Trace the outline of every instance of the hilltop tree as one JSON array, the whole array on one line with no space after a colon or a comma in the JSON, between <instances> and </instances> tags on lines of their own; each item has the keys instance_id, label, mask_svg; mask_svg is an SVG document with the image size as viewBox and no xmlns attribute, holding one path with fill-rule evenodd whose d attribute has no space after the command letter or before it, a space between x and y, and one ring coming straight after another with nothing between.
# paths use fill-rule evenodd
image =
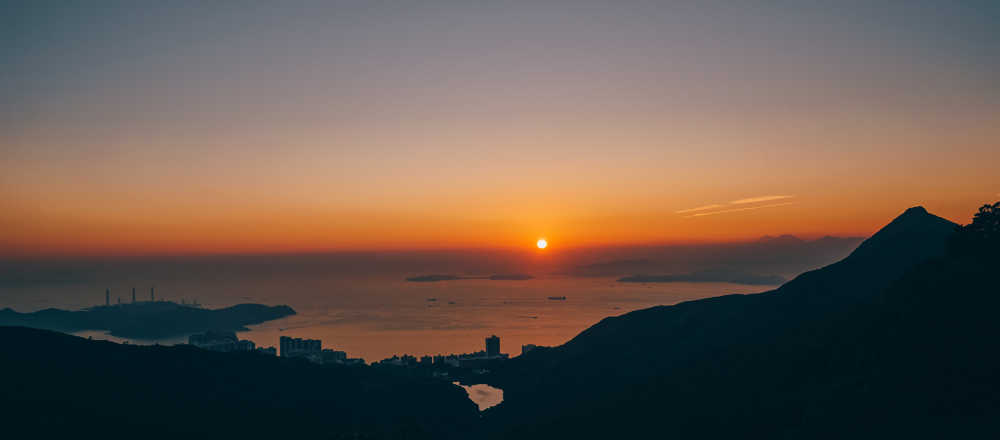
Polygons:
<instances>
[{"instance_id":1,"label":"hilltop tree","mask_svg":"<svg viewBox=\"0 0 1000 440\"><path fill-rule=\"evenodd\" d=\"M974 216L970 224L958 227L952 242L952 251L959 254L981 257L998 257L997 250L1000 245L1000 202L983 205Z\"/></svg>"}]
</instances>

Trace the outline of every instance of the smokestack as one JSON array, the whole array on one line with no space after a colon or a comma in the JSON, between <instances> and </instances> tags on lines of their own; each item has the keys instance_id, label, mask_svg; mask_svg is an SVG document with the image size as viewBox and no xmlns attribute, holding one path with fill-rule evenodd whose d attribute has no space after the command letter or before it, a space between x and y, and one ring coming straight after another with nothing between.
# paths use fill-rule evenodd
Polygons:
<instances>
[{"instance_id":1,"label":"smokestack","mask_svg":"<svg viewBox=\"0 0 1000 440\"><path fill-rule=\"evenodd\" d=\"M135 303L136 301L136 294L135 287L133 287L132 290L132 303Z\"/></svg>"},{"instance_id":2,"label":"smokestack","mask_svg":"<svg viewBox=\"0 0 1000 440\"><path fill-rule=\"evenodd\" d=\"M107 288L106 291L106 306L110 306L110 288Z\"/></svg>"},{"instance_id":3,"label":"smokestack","mask_svg":"<svg viewBox=\"0 0 1000 440\"><path fill-rule=\"evenodd\" d=\"M150 292L150 300L151 302L155 302L155 298L154 291L155 287L151 287Z\"/></svg>"}]
</instances>

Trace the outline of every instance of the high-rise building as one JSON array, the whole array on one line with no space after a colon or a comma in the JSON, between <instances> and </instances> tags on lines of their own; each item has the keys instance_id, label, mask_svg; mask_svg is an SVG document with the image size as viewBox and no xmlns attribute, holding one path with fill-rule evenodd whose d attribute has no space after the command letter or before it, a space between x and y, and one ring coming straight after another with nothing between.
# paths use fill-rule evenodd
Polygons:
<instances>
[{"instance_id":1,"label":"high-rise building","mask_svg":"<svg viewBox=\"0 0 1000 440\"><path fill-rule=\"evenodd\" d=\"M150 292L150 302L155 302L155 298L154 291L155 287L151 287Z\"/></svg>"},{"instance_id":2,"label":"high-rise building","mask_svg":"<svg viewBox=\"0 0 1000 440\"><path fill-rule=\"evenodd\" d=\"M135 303L136 301L136 290L134 286L132 289L132 303Z\"/></svg>"},{"instance_id":3,"label":"high-rise building","mask_svg":"<svg viewBox=\"0 0 1000 440\"><path fill-rule=\"evenodd\" d=\"M279 338L280 357L291 357L317 355L321 353L321 340L303 339L283 336Z\"/></svg>"},{"instance_id":4,"label":"high-rise building","mask_svg":"<svg viewBox=\"0 0 1000 440\"><path fill-rule=\"evenodd\" d=\"M486 356L490 358L500 356L500 338L495 335L491 335L485 339L485 344Z\"/></svg>"},{"instance_id":5,"label":"high-rise building","mask_svg":"<svg viewBox=\"0 0 1000 440\"><path fill-rule=\"evenodd\" d=\"M110 306L110 288L109 288L107 289L106 290L106 306Z\"/></svg>"}]
</instances>

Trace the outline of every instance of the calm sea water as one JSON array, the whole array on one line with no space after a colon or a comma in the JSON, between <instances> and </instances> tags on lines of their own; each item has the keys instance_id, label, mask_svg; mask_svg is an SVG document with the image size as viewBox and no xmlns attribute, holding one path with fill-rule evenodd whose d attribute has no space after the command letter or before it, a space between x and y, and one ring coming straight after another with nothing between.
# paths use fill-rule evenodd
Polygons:
<instances>
[{"instance_id":1,"label":"calm sea water","mask_svg":"<svg viewBox=\"0 0 1000 440\"><path fill-rule=\"evenodd\" d=\"M474 402L480 411L486 410L503 402L503 390L485 384L467 385L462 385L458 382L453 382L453 384L459 386L465 390L470 400Z\"/></svg>"},{"instance_id":2,"label":"calm sea water","mask_svg":"<svg viewBox=\"0 0 1000 440\"><path fill-rule=\"evenodd\" d=\"M156 281L157 299L197 301L206 307L215 308L241 303L288 304L297 311L298 315L254 326L239 336L253 341L259 346L277 346L279 336L317 338L323 340L323 347L344 350L352 357L363 357L369 362L398 354L442 354L470 352L484 349L484 338L492 334L501 337L501 351L519 356L522 344L553 345L562 344L603 318L647 307L727 294L759 292L770 288L722 283L676 283L642 284L618 283L610 278L551 277L520 281L462 280L427 283L406 282L404 274L374 277L274 277L247 279L211 279ZM112 288L112 300L130 301L133 284L140 300L148 299L151 281L133 280L127 284L88 282L38 284L0 288L0 307L10 307L23 312L48 308L79 309L103 303L105 287ZM166 344L185 341L186 337L154 342ZM83 336L106 337L99 332L84 332ZM549 300L549 296L566 296L564 301ZM135 343L150 343L155 341L131 341Z\"/></svg>"}]
</instances>

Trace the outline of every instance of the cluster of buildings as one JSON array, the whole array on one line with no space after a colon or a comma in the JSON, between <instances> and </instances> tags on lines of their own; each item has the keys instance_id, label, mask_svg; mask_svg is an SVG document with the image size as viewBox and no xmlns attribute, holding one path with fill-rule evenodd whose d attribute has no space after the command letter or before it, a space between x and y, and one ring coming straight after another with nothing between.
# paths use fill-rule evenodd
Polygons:
<instances>
[{"instance_id":1,"label":"cluster of buildings","mask_svg":"<svg viewBox=\"0 0 1000 440\"><path fill-rule=\"evenodd\" d=\"M303 358L316 363L323 364L332 364L355 365L363 364L366 362L361 358L348 358L346 352L330 349L323 349L321 340L315 339L306 339L283 336L279 338L280 356L290 358Z\"/></svg>"},{"instance_id":2,"label":"cluster of buildings","mask_svg":"<svg viewBox=\"0 0 1000 440\"><path fill-rule=\"evenodd\" d=\"M394 355L393 357L384 359L375 363L381 365L405 367L414 367L419 366L423 367L446 368L480 369L492 361L509 359L509 355L500 351L500 338L494 335L485 338L485 350L470 353L428 356L417 357L405 354L401 356Z\"/></svg>"},{"instance_id":3,"label":"cluster of buildings","mask_svg":"<svg viewBox=\"0 0 1000 440\"><path fill-rule=\"evenodd\" d=\"M272 355L276 355L275 347L257 348L254 342L247 340L241 340L232 332L209 331L204 333L189 336L188 341L189 344L207 350L221 352L255 352Z\"/></svg>"},{"instance_id":4,"label":"cluster of buildings","mask_svg":"<svg viewBox=\"0 0 1000 440\"><path fill-rule=\"evenodd\" d=\"M279 338L279 350L274 347L257 347L253 341L239 339L234 332L208 331L204 333L189 336L188 343L202 349L219 352L254 352L267 355L291 358L302 358L318 364L362 365L366 362L361 358L348 358L346 352L330 349L322 349L322 340L297 338L283 336ZM407 354L400 356L396 355L374 363L380 365L413 367L417 366L443 368L481 368L491 361L508 359L509 355L500 351L500 338L494 334L485 339L485 350L471 353L415 357ZM535 344L525 344L520 351L522 355L536 348ZM110 288L105 291L105 306L111 306ZM151 286L149 303L155 302L155 290ZM132 303L136 303L136 289L132 288ZM197 301L183 305L200 306ZM122 304L120 296L117 304Z\"/></svg>"},{"instance_id":5,"label":"cluster of buildings","mask_svg":"<svg viewBox=\"0 0 1000 440\"><path fill-rule=\"evenodd\" d=\"M348 358L346 352L329 349L323 349L321 340L311 339L293 338L285 336L280 337L279 342L280 351L274 347L256 347L253 341L238 339L235 333L229 332L208 331L204 333L189 336L189 344L203 349L220 352L252 352L289 358L302 358L320 364L335 364L352 365L365 364L364 358Z\"/></svg>"}]
</instances>

